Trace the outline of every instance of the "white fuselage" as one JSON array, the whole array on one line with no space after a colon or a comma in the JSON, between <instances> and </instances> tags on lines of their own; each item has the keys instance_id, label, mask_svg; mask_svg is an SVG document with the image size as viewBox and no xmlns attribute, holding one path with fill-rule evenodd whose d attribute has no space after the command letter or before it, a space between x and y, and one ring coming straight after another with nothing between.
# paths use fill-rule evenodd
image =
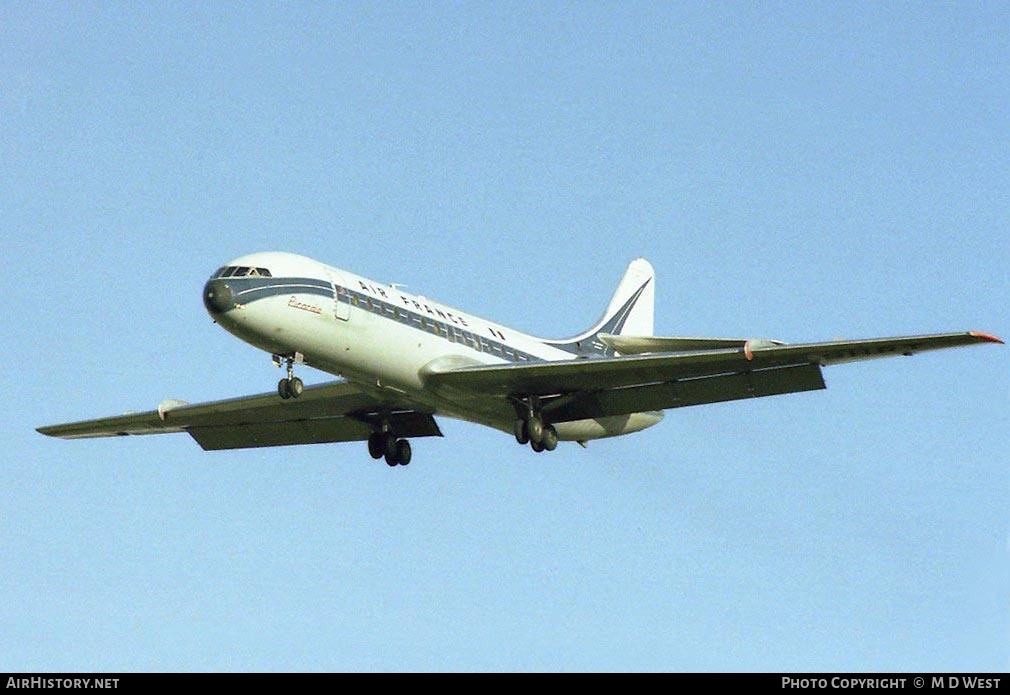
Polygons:
<instances>
[{"instance_id":1,"label":"white fuselage","mask_svg":"<svg viewBox=\"0 0 1010 695\"><path fill-rule=\"evenodd\" d=\"M275 355L301 354L306 364L341 377L394 403L409 402L415 409L478 423L511 433L517 415L514 406L506 401L460 392L432 389L425 381L425 371L484 364L569 360L575 357L571 352L545 344L542 340L432 300L297 255L282 253L257 253L237 259L225 267L269 269L269 276L222 277L217 281L228 284L233 304L227 311L211 313L222 327L250 344ZM663 413L652 412L555 424L559 440L586 440L638 431L658 422Z\"/></svg>"}]
</instances>

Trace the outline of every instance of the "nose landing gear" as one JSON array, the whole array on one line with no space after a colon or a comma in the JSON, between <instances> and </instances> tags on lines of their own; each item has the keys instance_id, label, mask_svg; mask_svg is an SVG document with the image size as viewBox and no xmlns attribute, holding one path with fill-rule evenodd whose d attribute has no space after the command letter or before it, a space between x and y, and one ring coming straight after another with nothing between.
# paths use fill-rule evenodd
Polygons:
<instances>
[{"instance_id":1,"label":"nose landing gear","mask_svg":"<svg viewBox=\"0 0 1010 695\"><path fill-rule=\"evenodd\" d=\"M304 385L301 379L293 375L293 366L297 361L300 365L302 361L300 353L296 353L289 356L274 355L274 364L279 367L282 359L286 362L287 372L287 377L280 380L277 388L279 396L283 399L298 398L302 393L304 389Z\"/></svg>"}]
</instances>

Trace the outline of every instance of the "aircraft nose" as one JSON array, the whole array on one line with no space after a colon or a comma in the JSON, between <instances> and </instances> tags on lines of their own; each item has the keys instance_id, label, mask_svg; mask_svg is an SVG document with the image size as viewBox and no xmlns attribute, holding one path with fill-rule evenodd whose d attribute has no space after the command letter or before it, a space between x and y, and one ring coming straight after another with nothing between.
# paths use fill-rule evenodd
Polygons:
<instances>
[{"instance_id":1,"label":"aircraft nose","mask_svg":"<svg viewBox=\"0 0 1010 695\"><path fill-rule=\"evenodd\" d=\"M208 312L212 315L222 314L233 308L235 304L232 291L228 284L223 279L211 279L206 283L203 294L203 301Z\"/></svg>"}]
</instances>

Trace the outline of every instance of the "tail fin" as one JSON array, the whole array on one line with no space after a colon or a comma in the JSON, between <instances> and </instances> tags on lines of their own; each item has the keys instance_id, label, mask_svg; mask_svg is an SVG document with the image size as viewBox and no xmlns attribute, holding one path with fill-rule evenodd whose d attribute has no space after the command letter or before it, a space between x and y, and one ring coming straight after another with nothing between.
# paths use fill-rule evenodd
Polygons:
<instances>
[{"instance_id":1,"label":"tail fin","mask_svg":"<svg viewBox=\"0 0 1010 695\"><path fill-rule=\"evenodd\" d=\"M654 332L654 310L655 292L654 271L650 263L643 258L638 258L630 264L610 301L598 328L594 328L595 333L607 332L619 335L653 336ZM608 324L612 330L607 330Z\"/></svg>"},{"instance_id":2,"label":"tail fin","mask_svg":"<svg viewBox=\"0 0 1010 695\"><path fill-rule=\"evenodd\" d=\"M542 341L553 347L577 354L612 354L613 350L597 338L600 333L618 335L653 336L654 329L655 280L653 267L645 258L638 258L629 265L602 317L593 327L578 336L563 340Z\"/></svg>"}]
</instances>

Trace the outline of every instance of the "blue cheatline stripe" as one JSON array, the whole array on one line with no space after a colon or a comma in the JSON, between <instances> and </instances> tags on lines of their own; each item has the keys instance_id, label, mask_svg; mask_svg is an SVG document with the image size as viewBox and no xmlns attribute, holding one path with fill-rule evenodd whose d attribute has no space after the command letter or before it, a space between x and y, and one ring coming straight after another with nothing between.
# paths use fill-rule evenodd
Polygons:
<instances>
[{"instance_id":1,"label":"blue cheatline stripe","mask_svg":"<svg viewBox=\"0 0 1010 695\"><path fill-rule=\"evenodd\" d=\"M440 320L433 315L415 311L404 306L380 299L370 294L341 287L338 290L337 301L441 338L451 343L460 344L477 351L493 355L509 362L539 362L544 360L511 346L505 342L477 333L462 325L462 319L457 323ZM235 301L241 305L272 297L296 294L310 294L334 299L333 287L328 281L309 278L245 278L226 278L234 293Z\"/></svg>"},{"instance_id":2,"label":"blue cheatline stripe","mask_svg":"<svg viewBox=\"0 0 1010 695\"><path fill-rule=\"evenodd\" d=\"M279 295L302 294L308 294L326 297L332 299L334 290L330 287L323 288L315 286L292 283L251 289L235 293L235 301L242 304L247 304L262 299Z\"/></svg>"},{"instance_id":3,"label":"blue cheatline stripe","mask_svg":"<svg viewBox=\"0 0 1010 695\"><path fill-rule=\"evenodd\" d=\"M333 289L331 284L327 281L314 278L275 278L253 277L242 277L238 278L224 278L232 289L235 300L241 304L248 304L254 301L278 295L297 293L333 297Z\"/></svg>"}]
</instances>

